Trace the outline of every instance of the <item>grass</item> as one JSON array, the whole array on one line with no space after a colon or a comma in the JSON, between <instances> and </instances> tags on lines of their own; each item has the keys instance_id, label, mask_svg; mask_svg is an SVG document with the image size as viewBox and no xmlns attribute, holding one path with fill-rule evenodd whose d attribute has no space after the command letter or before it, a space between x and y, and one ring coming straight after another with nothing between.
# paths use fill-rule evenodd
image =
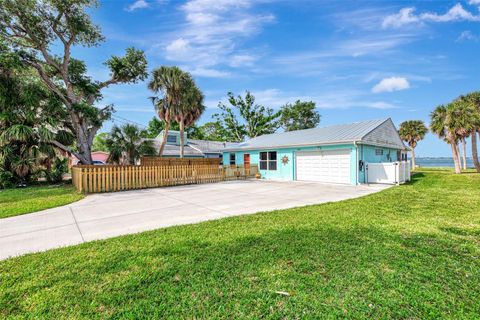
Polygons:
<instances>
[{"instance_id":1,"label":"grass","mask_svg":"<svg viewBox=\"0 0 480 320\"><path fill-rule=\"evenodd\" d=\"M0 190L0 218L10 217L47 209L68 204L81 199L85 196L81 194L77 193L73 186L69 185L57 185L53 186L36 186L25 188Z\"/></svg>"},{"instance_id":2,"label":"grass","mask_svg":"<svg viewBox=\"0 0 480 320\"><path fill-rule=\"evenodd\" d=\"M168 228L29 255L0 262L0 318L62 318L268 318L274 319L319 318L368 318L451 319L476 318L480 313L480 175L471 173L456 175L446 170L422 170L415 175L412 183L361 198L334 203L236 217L193 225Z\"/></svg>"}]
</instances>

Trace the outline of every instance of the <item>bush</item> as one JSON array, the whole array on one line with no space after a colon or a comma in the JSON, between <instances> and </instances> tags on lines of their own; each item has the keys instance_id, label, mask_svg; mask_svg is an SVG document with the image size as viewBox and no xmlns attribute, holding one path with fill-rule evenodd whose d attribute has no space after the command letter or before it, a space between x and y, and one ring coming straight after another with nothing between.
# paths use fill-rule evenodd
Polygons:
<instances>
[{"instance_id":1,"label":"bush","mask_svg":"<svg viewBox=\"0 0 480 320\"><path fill-rule=\"evenodd\" d=\"M0 188L10 188L14 186L14 176L11 172L0 169Z\"/></svg>"},{"instance_id":2,"label":"bush","mask_svg":"<svg viewBox=\"0 0 480 320\"><path fill-rule=\"evenodd\" d=\"M45 170L45 175L48 182L53 183L59 183L63 181L63 175L68 172L68 162L67 158L56 158L51 167L49 170Z\"/></svg>"}]
</instances>

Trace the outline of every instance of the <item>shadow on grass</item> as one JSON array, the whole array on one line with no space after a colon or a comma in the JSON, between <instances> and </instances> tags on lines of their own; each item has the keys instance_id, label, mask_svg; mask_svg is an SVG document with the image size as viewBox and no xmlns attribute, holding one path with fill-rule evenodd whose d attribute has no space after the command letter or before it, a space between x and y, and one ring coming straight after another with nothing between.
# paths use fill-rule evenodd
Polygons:
<instances>
[{"instance_id":1,"label":"shadow on grass","mask_svg":"<svg viewBox=\"0 0 480 320\"><path fill-rule=\"evenodd\" d=\"M411 175L411 180L406 183L407 185L411 185L417 183L422 180L425 176L425 174L421 172L412 172Z\"/></svg>"},{"instance_id":2,"label":"shadow on grass","mask_svg":"<svg viewBox=\"0 0 480 320\"><path fill-rule=\"evenodd\" d=\"M37 316L56 317L66 314L70 316L113 318L131 317L164 318L314 318L318 317L381 318L458 318L479 315L480 301L477 289L480 283L478 251L461 239L438 234L402 234L375 227L343 227L315 224L302 227L284 226L279 230L266 231L259 227L266 222L261 221L251 228L242 228L230 223L220 229L215 229L216 224L209 224L210 233L194 226L168 229L87 244L14 260L0 267L3 280L0 286L0 313L4 316ZM29 264L22 267L22 261Z\"/></svg>"},{"instance_id":3,"label":"shadow on grass","mask_svg":"<svg viewBox=\"0 0 480 320\"><path fill-rule=\"evenodd\" d=\"M480 237L480 229L470 229L455 227L441 227L439 229L445 232L450 233L461 236L469 236Z\"/></svg>"}]
</instances>

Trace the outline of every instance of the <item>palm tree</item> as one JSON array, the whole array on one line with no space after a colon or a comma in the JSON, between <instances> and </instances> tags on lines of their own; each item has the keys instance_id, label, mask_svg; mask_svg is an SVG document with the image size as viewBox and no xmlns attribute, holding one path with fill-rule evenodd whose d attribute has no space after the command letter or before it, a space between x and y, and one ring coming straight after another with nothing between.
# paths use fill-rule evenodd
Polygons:
<instances>
[{"instance_id":1,"label":"palm tree","mask_svg":"<svg viewBox=\"0 0 480 320\"><path fill-rule=\"evenodd\" d=\"M128 164L134 165L139 160L142 155L152 155L156 152L152 141L143 139L142 136L145 133L135 125L127 124L121 127L115 126L113 127L109 136L105 141L110 153L108 161L110 162Z\"/></svg>"},{"instance_id":2,"label":"palm tree","mask_svg":"<svg viewBox=\"0 0 480 320\"><path fill-rule=\"evenodd\" d=\"M165 122L164 137L158 154L161 156L165 147L171 122L176 109L180 107L181 96L185 87L185 83L189 81L190 75L179 68L175 66L171 67L166 66L162 66L154 70L153 70L151 79L148 85L149 89L156 93L161 93L162 97L152 97L151 99L160 119Z\"/></svg>"},{"instance_id":3,"label":"palm tree","mask_svg":"<svg viewBox=\"0 0 480 320\"><path fill-rule=\"evenodd\" d=\"M56 156L55 149L51 143L55 136L47 124L42 124L38 123L36 117L26 111L26 113L20 112L17 116L16 120L22 122L7 127L0 135L0 145L1 149L0 158L5 167L9 167L16 175L22 184L25 184L28 179L39 165L40 155L45 155L51 159Z\"/></svg>"},{"instance_id":4,"label":"palm tree","mask_svg":"<svg viewBox=\"0 0 480 320\"><path fill-rule=\"evenodd\" d=\"M175 110L175 121L179 124L180 128L180 157L183 158L184 154L184 135L185 129L194 124L201 116L205 109L203 104L204 96L195 84L192 78L186 85L183 92L181 100L180 107Z\"/></svg>"},{"instance_id":5,"label":"palm tree","mask_svg":"<svg viewBox=\"0 0 480 320\"><path fill-rule=\"evenodd\" d=\"M480 133L480 91L476 91L478 92L473 92L459 98L463 103L468 104L472 108L472 112L470 120L471 126L471 130L470 134L472 146L472 157L473 161L476 171L480 173L480 164L478 156L477 145L477 133Z\"/></svg>"},{"instance_id":6,"label":"palm tree","mask_svg":"<svg viewBox=\"0 0 480 320\"><path fill-rule=\"evenodd\" d=\"M452 106L450 103L448 106L442 105L437 106L431 113L430 116L431 117L430 130L434 133L440 138L444 140L451 145L453 158L455 166L455 173L459 174L461 171L460 160L458 146L458 138L457 136L451 120L452 116Z\"/></svg>"},{"instance_id":7,"label":"palm tree","mask_svg":"<svg viewBox=\"0 0 480 320\"><path fill-rule=\"evenodd\" d=\"M62 103L52 94L47 89L36 77L32 75L32 70L25 68L11 69L9 64L4 65L0 64L0 172L8 172L12 183L16 181L25 184L40 167L48 163L42 162L41 156L50 160L55 158L57 149L54 143L57 142L70 147L73 141L73 136L65 129L69 124L63 121L66 117L66 112L62 107Z\"/></svg>"},{"instance_id":8,"label":"palm tree","mask_svg":"<svg viewBox=\"0 0 480 320\"><path fill-rule=\"evenodd\" d=\"M415 170L415 149L419 141L423 139L428 131L428 129L425 125L423 121L419 120L412 120L408 121L405 121L400 124L399 134L402 139L407 142L411 149L412 159L412 169Z\"/></svg>"},{"instance_id":9,"label":"palm tree","mask_svg":"<svg viewBox=\"0 0 480 320\"><path fill-rule=\"evenodd\" d=\"M466 156L466 139L478 126L477 111L464 97L460 97L452 103L452 124L455 129L456 134L459 138L462 145L462 151L463 169L466 170L467 169Z\"/></svg>"}]
</instances>

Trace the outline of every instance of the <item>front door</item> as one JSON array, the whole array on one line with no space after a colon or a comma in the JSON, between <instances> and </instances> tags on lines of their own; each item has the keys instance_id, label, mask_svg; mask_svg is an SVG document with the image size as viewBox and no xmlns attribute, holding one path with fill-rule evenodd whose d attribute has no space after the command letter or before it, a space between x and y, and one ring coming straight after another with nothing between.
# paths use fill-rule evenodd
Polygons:
<instances>
[{"instance_id":1,"label":"front door","mask_svg":"<svg viewBox=\"0 0 480 320\"><path fill-rule=\"evenodd\" d=\"M243 161L245 168L245 169L249 169L250 167L250 154L244 154L244 158L243 160L245 161Z\"/></svg>"}]
</instances>

